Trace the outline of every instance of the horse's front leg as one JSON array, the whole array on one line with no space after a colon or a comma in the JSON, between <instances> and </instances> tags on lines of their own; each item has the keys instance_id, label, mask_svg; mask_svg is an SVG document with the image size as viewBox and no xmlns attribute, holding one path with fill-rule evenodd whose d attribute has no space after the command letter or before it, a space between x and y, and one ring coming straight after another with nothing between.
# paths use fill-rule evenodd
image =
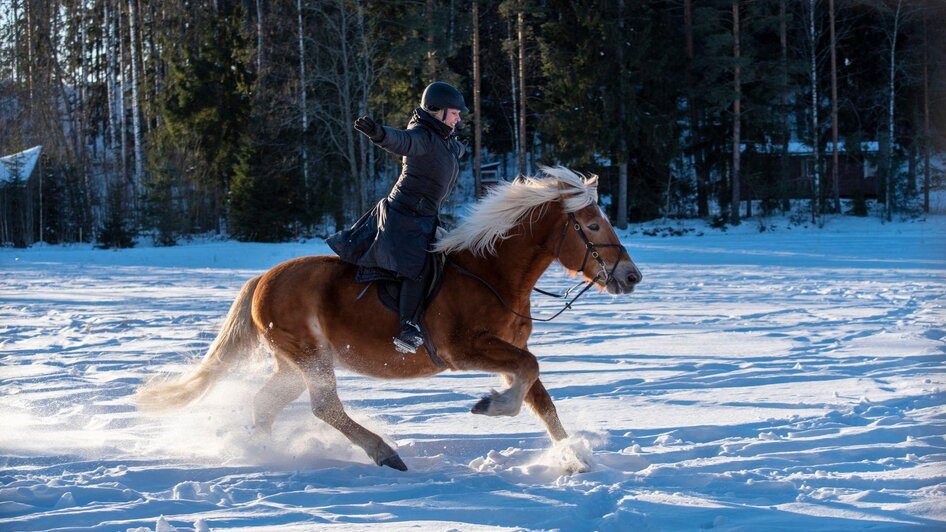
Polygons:
<instances>
[{"instance_id":1,"label":"horse's front leg","mask_svg":"<svg viewBox=\"0 0 946 532\"><path fill-rule=\"evenodd\" d=\"M525 397L525 402L542 421L545 425L550 438L554 441L559 441L569 437L560 420L555 407L548 392L540 380L536 380Z\"/></svg>"},{"instance_id":2,"label":"horse's front leg","mask_svg":"<svg viewBox=\"0 0 946 532\"><path fill-rule=\"evenodd\" d=\"M472 413L493 416L514 416L518 414L527 394L538 379L539 373L538 360L528 351L520 348L493 335L484 333L474 339L465 356L453 361L458 369L490 372L503 375L510 386L503 392L492 391L491 395L483 398L471 409Z\"/></svg>"}]
</instances>

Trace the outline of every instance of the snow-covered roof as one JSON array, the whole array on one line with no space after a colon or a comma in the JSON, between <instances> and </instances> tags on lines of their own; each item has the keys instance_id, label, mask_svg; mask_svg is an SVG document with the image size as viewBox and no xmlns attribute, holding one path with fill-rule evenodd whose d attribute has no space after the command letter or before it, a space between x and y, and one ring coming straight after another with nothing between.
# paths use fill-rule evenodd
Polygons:
<instances>
[{"instance_id":1,"label":"snow-covered roof","mask_svg":"<svg viewBox=\"0 0 946 532\"><path fill-rule=\"evenodd\" d=\"M813 151L811 145L797 140L793 140L788 143L788 154L809 154ZM767 144L762 144L758 143L753 145L754 151L761 153L780 153L782 148L780 144L771 143ZM859 143L859 151L866 153L873 153L879 151L879 142L875 141L865 141ZM848 151L843 140L839 140L838 145L839 152L844 152ZM824 149L824 153L832 153L832 143L828 142ZM741 151L747 150L747 144L741 144Z\"/></svg>"},{"instance_id":2,"label":"snow-covered roof","mask_svg":"<svg viewBox=\"0 0 946 532\"><path fill-rule=\"evenodd\" d=\"M4 157L0 157L0 184L4 183L11 182L17 177L24 181L32 174L41 153L42 146L35 146L35 147Z\"/></svg>"}]
</instances>

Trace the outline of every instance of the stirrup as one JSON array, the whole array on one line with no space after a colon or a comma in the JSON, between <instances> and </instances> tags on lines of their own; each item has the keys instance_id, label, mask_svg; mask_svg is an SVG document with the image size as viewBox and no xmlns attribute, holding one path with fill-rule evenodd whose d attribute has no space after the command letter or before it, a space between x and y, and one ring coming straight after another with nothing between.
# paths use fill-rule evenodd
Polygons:
<instances>
[{"instance_id":1,"label":"stirrup","mask_svg":"<svg viewBox=\"0 0 946 532\"><path fill-rule=\"evenodd\" d=\"M423 338L417 325L409 321L407 321L402 324L401 332L399 337L391 338L396 350L403 354L409 354L416 353L418 348L423 344Z\"/></svg>"}]
</instances>

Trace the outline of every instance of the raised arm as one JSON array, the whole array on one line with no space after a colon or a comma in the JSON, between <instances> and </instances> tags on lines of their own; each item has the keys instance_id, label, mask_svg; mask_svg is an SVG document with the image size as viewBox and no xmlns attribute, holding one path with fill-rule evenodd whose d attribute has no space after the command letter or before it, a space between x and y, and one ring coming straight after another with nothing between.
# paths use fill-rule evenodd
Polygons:
<instances>
[{"instance_id":1,"label":"raised arm","mask_svg":"<svg viewBox=\"0 0 946 532\"><path fill-rule=\"evenodd\" d=\"M384 125L385 137L376 144L385 150L396 155L405 156L415 156L422 155L430 150L430 133L421 128L405 130L395 129Z\"/></svg>"},{"instance_id":2,"label":"raised arm","mask_svg":"<svg viewBox=\"0 0 946 532\"><path fill-rule=\"evenodd\" d=\"M420 129L400 130L379 124L369 117L365 116L357 119L354 124L355 129L366 135L376 144L383 149L396 155L405 156L415 156L425 154L430 149L430 137L428 133Z\"/></svg>"}]
</instances>

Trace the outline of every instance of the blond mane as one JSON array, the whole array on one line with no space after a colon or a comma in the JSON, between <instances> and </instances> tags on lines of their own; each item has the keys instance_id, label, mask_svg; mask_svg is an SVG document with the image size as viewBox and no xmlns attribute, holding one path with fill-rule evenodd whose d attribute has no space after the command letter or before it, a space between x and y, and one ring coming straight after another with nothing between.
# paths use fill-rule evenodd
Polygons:
<instances>
[{"instance_id":1,"label":"blond mane","mask_svg":"<svg viewBox=\"0 0 946 532\"><path fill-rule=\"evenodd\" d=\"M525 215L537 208L544 209L552 202L561 201L566 212L573 212L597 202L597 176L586 179L580 174L561 166L551 167L540 167L542 177L528 177L511 182L502 182L489 190L487 196L473 206L471 211L457 227L447 233L434 244L434 251L447 253L468 250L479 257L495 253L496 245L509 236L509 231L518 224Z\"/></svg>"}]
</instances>

